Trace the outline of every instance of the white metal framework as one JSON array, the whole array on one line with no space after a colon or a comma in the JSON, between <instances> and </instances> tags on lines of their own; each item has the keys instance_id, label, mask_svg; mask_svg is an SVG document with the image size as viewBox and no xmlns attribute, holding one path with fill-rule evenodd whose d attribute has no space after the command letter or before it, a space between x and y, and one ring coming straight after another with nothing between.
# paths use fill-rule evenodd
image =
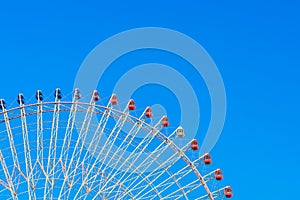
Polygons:
<instances>
[{"instance_id":1,"label":"white metal framework","mask_svg":"<svg viewBox=\"0 0 300 200\"><path fill-rule=\"evenodd\" d=\"M174 141L180 139L183 135L179 134L178 129L172 130L171 134L166 134L165 115L153 126L148 123L151 110L148 106L139 118L131 115L130 101L122 111L116 108L116 102L110 100L107 106L97 104L98 99L98 92L94 91L90 102L81 102L79 90L74 91L72 101L64 101L61 96L60 89L55 90L55 100L44 102L40 91L36 94L37 102L30 104L24 104L24 98L22 94L18 95L18 107L6 108L4 100L0 99L0 196L4 199L93 199L113 200L128 199L137 200L148 199L152 200L159 199L167 200L188 199L211 199L231 197L231 187L220 187L216 174L221 170L211 170L206 165L205 154L191 160L192 150L190 142L182 147L177 146ZM123 130L125 126L129 127L128 131ZM97 124L92 118L97 118Z\"/></svg>"}]
</instances>

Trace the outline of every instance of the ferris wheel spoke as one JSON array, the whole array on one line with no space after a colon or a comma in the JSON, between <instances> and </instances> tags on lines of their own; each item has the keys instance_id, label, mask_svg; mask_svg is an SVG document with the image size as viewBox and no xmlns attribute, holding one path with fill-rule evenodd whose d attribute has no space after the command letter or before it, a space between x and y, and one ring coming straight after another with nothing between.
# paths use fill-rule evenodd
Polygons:
<instances>
[{"instance_id":1,"label":"ferris wheel spoke","mask_svg":"<svg viewBox=\"0 0 300 200\"><path fill-rule=\"evenodd\" d=\"M142 180L136 184L135 185L135 186L131 188L131 187L139 177L137 176L133 182L127 187L129 189L125 191L126 192L119 197L122 198L133 191L139 191L139 190L149 186L151 186L151 191L154 191L155 193L159 193L155 186L152 186L154 181L151 181L152 176L153 178L158 177L162 170L158 170L162 165L166 165L168 163L166 162L160 165L160 167L156 168L151 175L143 176L141 176L144 172L145 171L138 171L138 168L136 168L136 173L140 176L142 177ZM171 162L172 159L170 157L170 160L168 162ZM168 170L164 171L163 172L162 174L166 172ZM155 161L157 158L156 156ZM135 198L136 197L132 198L135 199ZM160 196L159 194L158 196Z\"/></svg>"},{"instance_id":2,"label":"ferris wheel spoke","mask_svg":"<svg viewBox=\"0 0 300 200\"><path fill-rule=\"evenodd\" d=\"M127 120L128 115L128 111L127 114L125 116L123 115L120 116L118 121L120 120L120 126L118 126L118 123L114 126L114 129L110 132L109 136L104 145L104 149L103 147L102 150L107 149L103 161L101 161L101 165L100 169L101 169L105 162L108 154L115 143L119 135L122 130L126 120ZM136 127L132 127L132 128L126 136L125 138L115 151L115 152L112 157L108 160L106 166L103 170L104 171L109 166L112 161L116 161L115 162L113 163L118 164L118 159L117 161L114 160L116 156L121 150L125 146L126 142L128 139L129 135L131 135L131 134L135 128ZM111 142L110 138L113 137L112 141ZM113 165L112 169L114 169L115 166ZM105 147L108 145L108 146L106 149ZM124 109L127 110L127 108Z\"/></svg>"},{"instance_id":3,"label":"ferris wheel spoke","mask_svg":"<svg viewBox=\"0 0 300 200\"><path fill-rule=\"evenodd\" d=\"M1 184L4 188L3 187L1 191L0 192L2 192L4 190L9 190L10 192L14 190L11 190L11 189L8 184L8 182L7 184L4 180L0 179L0 186ZM1 160L1 155L0 158ZM2 163L1 165L3 166ZM10 177L10 174L9 175Z\"/></svg>"},{"instance_id":4,"label":"ferris wheel spoke","mask_svg":"<svg viewBox=\"0 0 300 200\"><path fill-rule=\"evenodd\" d=\"M70 110L67 125L63 141L63 144L61 148L61 152L59 160L61 160L63 165L66 166L67 166L68 156L71 141L72 137L73 130L75 125L76 114L78 109L78 99L80 98L80 94L79 91L75 90L74 92L71 109Z\"/></svg>"},{"instance_id":5,"label":"ferris wheel spoke","mask_svg":"<svg viewBox=\"0 0 300 200\"><path fill-rule=\"evenodd\" d=\"M107 107L103 113L96 129L93 135L90 143L88 147L85 155L82 162L87 161L88 165L87 168L89 168L92 161L92 159L96 151L105 129L109 118L111 114L111 111L110 102L107 106Z\"/></svg>"},{"instance_id":6,"label":"ferris wheel spoke","mask_svg":"<svg viewBox=\"0 0 300 200\"><path fill-rule=\"evenodd\" d=\"M8 114L5 108L6 107L3 107L4 121L5 121L6 129L8 136L11 153L12 154L13 166L14 166L13 171L11 176L13 180L13 184L14 184L14 180L18 180L17 179L21 173L22 174L24 173L21 170L21 169L17 153L14 141L12 130L11 128ZM17 169L20 172L19 175L16 172ZM18 188L18 183L16 183L16 188Z\"/></svg>"},{"instance_id":7,"label":"ferris wheel spoke","mask_svg":"<svg viewBox=\"0 0 300 200\"><path fill-rule=\"evenodd\" d=\"M125 193L125 191L128 191L128 187L121 183L120 184L116 184L116 179L113 179L113 180L110 185L110 187L103 191L98 195L102 197L102 199L110 199L110 198L112 194L108 194L108 190L113 188L113 189L117 187L115 186L119 186L123 188L123 189L121 194L119 194L118 199L122 199L121 195ZM97 182L99 183L97 185L96 183L94 187L89 190L91 191L98 191L101 186L101 183L104 182L105 182L105 178L106 178L105 174L100 174L104 177L100 179L102 180ZM87 193L86 193L78 198L79 199L85 199L87 198L89 194ZM146 184L152 186L150 187L154 187L154 186L147 178L145 180ZM145 176L144 174L138 171L136 172L140 174L140 177L144 178ZM128 193L129 196L133 197L132 193ZM121 162L123 162L124 158L123 157ZM124 188L122 187L126 187Z\"/></svg>"},{"instance_id":8,"label":"ferris wheel spoke","mask_svg":"<svg viewBox=\"0 0 300 200\"><path fill-rule=\"evenodd\" d=\"M87 167L88 169L92 164L92 159L96 152L97 148L106 128L108 121L112 114L112 106L116 104L117 102L116 96L117 95L113 94L109 102L103 112L99 123L98 124L97 128L94 133L92 137L91 141L88 147L85 155L83 159L83 162L87 160L88 160L88 164L89 163ZM123 118L124 114L122 114L117 123L114 128L114 129L119 127L117 124L119 124L121 118ZM111 135L109 135L109 137L106 141L106 142L109 141ZM108 144L106 143L105 142L104 147ZM126 111L126 109L125 109L123 113L127 112ZM96 158L95 162L99 161ZM124 125L119 126L122 128L123 126ZM101 151L100 154L101 156ZM114 98L114 102L113 100Z\"/></svg>"},{"instance_id":9,"label":"ferris wheel spoke","mask_svg":"<svg viewBox=\"0 0 300 200\"><path fill-rule=\"evenodd\" d=\"M183 197L184 196L200 187L202 185L201 181L199 184L199 179L197 179L184 186L183 187L176 190L163 197L163 199L168 199L177 200Z\"/></svg>"},{"instance_id":10,"label":"ferris wheel spoke","mask_svg":"<svg viewBox=\"0 0 300 200\"><path fill-rule=\"evenodd\" d=\"M42 100L40 95L37 95L38 102L37 111L37 162L39 162L43 167L44 165L44 156L43 139L43 113Z\"/></svg>"},{"instance_id":11,"label":"ferris wheel spoke","mask_svg":"<svg viewBox=\"0 0 300 200\"><path fill-rule=\"evenodd\" d=\"M160 178L164 173L168 171L168 169L172 167L179 159L180 161L180 156L177 155L177 152L176 152L171 156L159 166L149 174L146 176L149 178L154 178L150 181L153 183L156 180ZM135 196L134 198L135 198L143 192L146 188L144 188L138 192ZM183 148L186 152L189 148L189 144L188 144L184 146ZM141 181L135 185L132 189L133 189L139 185L142 181Z\"/></svg>"},{"instance_id":12,"label":"ferris wheel spoke","mask_svg":"<svg viewBox=\"0 0 300 200\"><path fill-rule=\"evenodd\" d=\"M212 195L214 199L216 199L220 197L223 197L224 196L224 192L227 187L228 189L228 186L225 187L212 192ZM195 199L196 200L202 200L209 199L209 195L207 194L200 197Z\"/></svg>"},{"instance_id":13,"label":"ferris wheel spoke","mask_svg":"<svg viewBox=\"0 0 300 200\"><path fill-rule=\"evenodd\" d=\"M87 171L86 175L81 179L88 179L88 178L90 174L89 172L91 166L92 170L97 163L99 159L95 159L94 163L92 164L91 165L93 156L95 153L105 129L109 118L111 114L111 108L112 104L109 102L107 106L107 107L103 113L101 118L91 140L91 142L88 147L83 159L82 163L84 162L88 163L86 171ZM89 188L89 184L84 182L83 183L78 190L74 197L75 198L79 195L85 184L87 188ZM102 153L100 150L99 157L100 157ZM107 140L107 141L111 141L109 139L111 134ZM107 144L105 143L103 149Z\"/></svg>"},{"instance_id":14,"label":"ferris wheel spoke","mask_svg":"<svg viewBox=\"0 0 300 200\"><path fill-rule=\"evenodd\" d=\"M185 167L175 173L171 176L166 179L156 186L157 188L161 188L161 190L157 189L161 192L158 193L162 193L165 191L169 188L171 187L177 182L189 175L193 170L190 165L186 165ZM203 156L200 157L194 161L193 162L195 167L199 166L199 165L203 163L199 162L203 159ZM209 174L209 177L212 178L215 171ZM171 181L171 179L175 179L177 181ZM151 191L147 191L144 195L148 193ZM208 181L207 179L206 182ZM203 178L205 178L204 176Z\"/></svg>"},{"instance_id":15,"label":"ferris wheel spoke","mask_svg":"<svg viewBox=\"0 0 300 200\"><path fill-rule=\"evenodd\" d=\"M128 112L128 108L126 107L123 112L118 118L118 120L114 127L110 133L108 138L106 139L105 143L101 149L101 150L96 159L95 158L94 166L98 160L101 164L101 165L99 168L99 170L105 171L105 169L109 166L112 161L115 161L115 156L119 153L120 149L120 147L124 145L124 144L127 139L127 137L123 140L121 144L115 151L112 156L107 162L106 166L103 170L102 168L108 156L108 154L113 146L121 131L122 130L126 120L129 115ZM91 186L93 185L95 178L96 177L93 177L91 182ZM134 126L129 132L128 136L131 133L134 128ZM119 161L116 161L115 164L118 164ZM111 140L112 136L114 138ZM114 163L113 166L112 168L114 168ZM104 152L104 156L103 154Z\"/></svg>"},{"instance_id":16,"label":"ferris wheel spoke","mask_svg":"<svg viewBox=\"0 0 300 200\"><path fill-rule=\"evenodd\" d=\"M150 159L146 158L145 161L132 170L131 172L124 180L120 181L120 182L124 184L128 184L129 185L128 188L129 188L138 180L139 176L138 174L140 174L144 173L147 168L151 166L155 161L156 163L158 158L167 148L168 147L164 146L163 147L150 153L151 154L147 157L152 158ZM158 154L156 155L153 154L157 153L158 151ZM121 170L119 173L123 173Z\"/></svg>"},{"instance_id":17,"label":"ferris wheel spoke","mask_svg":"<svg viewBox=\"0 0 300 200\"><path fill-rule=\"evenodd\" d=\"M50 141L48 153L48 159L46 167L46 175L44 193L44 200L48 199L52 199L53 194L54 182L54 177L55 171L54 169L56 165L56 149L57 137L59 125L60 102L61 97L60 90L61 89L56 89L55 92L55 100L53 116L51 130L50 137ZM46 180L48 179L49 181Z\"/></svg>"},{"instance_id":18,"label":"ferris wheel spoke","mask_svg":"<svg viewBox=\"0 0 300 200\"><path fill-rule=\"evenodd\" d=\"M184 193L187 194L191 192L204 185L202 181L200 179L200 183L196 184L199 180L198 178L196 181L195 179L195 181L188 184L181 189L186 190L184 189L188 190ZM204 176L203 175L203 179L205 183L209 181L213 180L215 172L217 171L215 170L211 172ZM174 200L176 200L182 197L183 195L184 194L180 195ZM213 195L215 194L214 193L210 194L215 198L217 197ZM209 194L206 196L210 198L211 197Z\"/></svg>"},{"instance_id":19,"label":"ferris wheel spoke","mask_svg":"<svg viewBox=\"0 0 300 200\"><path fill-rule=\"evenodd\" d=\"M4 158L2 154L2 152L0 149L0 159L1 165L7 181L8 182L1 185L3 185L10 191L12 195L12 199L17 200L18 198L16 190L13 183L12 178L8 170L7 165Z\"/></svg>"},{"instance_id":20,"label":"ferris wheel spoke","mask_svg":"<svg viewBox=\"0 0 300 200\"><path fill-rule=\"evenodd\" d=\"M72 156L71 156L68 168L66 172L68 181L69 182L69 186L65 193L66 197L64 197L68 199L71 190L74 184L74 180L76 175L76 173L80 159L81 153L84 146L85 141L86 137L89 127L91 119L94 113L94 111L96 100L95 102L92 95L92 98L85 116L79 133L78 136L75 146L73 150ZM64 187L67 181L64 181L62 185ZM61 189L59 196L62 196L62 191ZM81 141L81 146L80 144Z\"/></svg>"},{"instance_id":21,"label":"ferris wheel spoke","mask_svg":"<svg viewBox=\"0 0 300 200\"><path fill-rule=\"evenodd\" d=\"M26 178L28 185L28 196L29 200L34 199L36 199L36 195L34 190L35 184L34 180L33 173L32 161L30 153L31 152L29 142L28 134L28 130L26 120L26 114L24 106L22 100L19 99L22 97L19 93L18 99L20 103L21 118L22 124L22 130L24 149L24 154L26 169Z\"/></svg>"},{"instance_id":22,"label":"ferris wheel spoke","mask_svg":"<svg viewBox=\"0 0 300 200\"><path fill-rule=\"evenodd\" d=\"M168 138L157 147L156 148L156 149L151 152L148 156L137 168L132 171L130 175L128 175L126 179L123 182L125 185L127 181L128 182L130 183L128 187L129 188L138 180L139 176L134 176L136 177L132 180L128 179L130 178L132 174L137 173L137 172L135 171L140 170L142 171L139 173L143 173L155 162L156 162L159 157L168 149L168 145L165 145L165 142L168 141L172 141L171 139L175 133L175 130ZM158 153L157 154L157 155L154 154ZM149 160L151 161L148 161Z\"/></svg>"},{"instance_id":23,"label":"ferris wheel spoke","mask_svg":"<svg viewBox=\"0 0 300 200\"><path fill-rule=\"evenodd\" d=\"M110 166L109 165L112 161L116 161L113 159L115 158L113 153L113 156L108 160L107 161L108 155L110 152L117 139L119 134L123 127L128 115L124 115L126 116L121 116L120 121L121 119L120 123L117 123L113 130L110 133L106 141L101 150L99 155L104 158L102 159L101 160L100 158L99 163L101 163L99 170L100 169L102 169L103 171L107 168L106 167L102 168L105 162L107 162L106 166ZM118 152L118 149L115 151ZM98 159L95 160L98 161Z\"/></svg>"},{"instance_id":24,"label":"ferris wheel spoke","mask_svg":"<svg viewBox=\"0 0 300 200\"><path fill-rule=\"evenodd\" d=\"M109 174L106 182L95 196L94 198L94 200L101 191L111 180L118 171L118 170L115 170L115 167L118 165L116 164L120 164L120 160L123 155L133 141L135 137L142 127L143 124L145 119L144 117L147 109L147 107L144 112L142 114L139 119L131 129L117 149L113 155L111 159L108 163L104 169L104 172L107 167L108 167L111 160L114 159L115 156L118 155L118 158L118 159L113 165L111 168L111 174ZM121 152L121 156L117 154L120 152ZM115 171L113 174L114 169ZM103 165L104 161L102 164Z\"/></svg>"},{"instance_id":25,"label":"ferris wheel spoke","mask_svg":"<svg viewBox=\"0 0 300 200\"><path fill-rule=\"evenodd\" d=\"M65 151L63 151L61 157L64 156L65 156L65 162L63 163L67 163L69 150L70 146L71 137L72 131L74 127L75 121L75 117L77 110L78 100L80 97L80 95L78 89L76 94L76 90L75 89L73 100L74 104L72 104L71 111L69 115L67 128L66 131L66 135L64 139L64 143L63 147L65 147ZM73 171L68 174L66 170L66 164L63 164L62 162L62 169L65 177L63 181L65 182L62 184L67 186L65 188L61 188L60 192L59 197L60 198L66 194L63 190L68 191L68 186L69 188L71 187L70 182L68 179L69 174L74 172L75 169L73 169ZM82 163L84 163L88 158L87 153L86 153L83 159ZM98 131L100 127L100 124L99 124L95 132L99 132ZM91 142L90 144L87 151L88 153L90 148ZM68 184L70 185L66 185L66 182L70 183ZM94 135L92 140L93 142L94 140ZM103 116L102 115L101 122L103 118ZM67 145L64 144L67 143Z\"/></svg>"},{"instance_id":26,"label":"ferris wheel spoke","mask_svg":"<svg viewBox=\"0 0 300 200\"><path fill-rule=\"evenodd\" d=\"M75 199L77 197L83 188L85 184L86 183L90 183L87 187L91 188L97 176L97 174L101 174L100 172L102 168L102 163L100 168L99 166L97 173L96 174L90 178L91 173L96 166L100 162L104 163L104 162L106 158L107 157L102 154L105 153L106 146L111 144L112 143L110 138L112 137L114 132L116 132L115 136L117 137L118 133L121 131L124 124L128 116L128 112L126 115L126 109L125 109L122 115L119 117L117 122L106 140L100 151L92 163L88 165L87 173L83 181L83 182L75 195ZM94 144L96 144L95 145L92 152L90 152L92 157L94 155L95 155L96 151L102 135L103 135L105 127L109 117L110 117L111 109L106 109L106 113L103 114L102 117L103 120L100 120L100 121L94 135L97 139ZM103 122L105 124L102 126Z\"/></svg>"},{"instance_id":27,"label":"ferris wheel spoke","mask_svg":"<svg viewBox=\"0 0 300 200\"><path fill-rule=\"evenodd\" d=\"M120 169L124 166L125 163L129 163L129 165L123 174L119 179L118 177L118 183L122 182L122 180L129 170L132 170L132 167L140 157L143 153L145 153L146 148L147 148L155 137L156 135L161 129L162 128L161 123L165 117L166 116L162 117L154 127L153 133L148 133L146 137L140 142L130 154L127 158L116 171L116 172L121 170Z\"/></svg>"},{"instance_id":28,"label":"ferris wheel spoke","mask_svg":"<svg viewBox=\"0 0 300 200\"><path fill-rule=\"evenodd\" d=\"M161 194L169 188L176 184L176 182L180 181L182 179L188 175L193 171L188 165L183 168L170 176L166 179L154 187L160 192L157 194ZM141 196L142 198L145 194L146 195L152 191L150 190L149 190ZM158 196L156 195L150 199L154 199L155 196ZM175 180L177 181L174 181Z\"/></svg>"},{"instance_id":29,"label":"ferris wheel spoke","mask_svg":"<svg viewBox=\"0 0 300 200\"><path fill-rule=\"evenodd\" d=\"M203 177L203 178L199 180L199 179L197 180L201 182L199 184L195 186L191 183L185 186L183 189L187 189L186 194L187 194L193 191L202 186L205 188L206 183L212 180L213 180L215 172L217 171L215 170L211 172L204 176ZM215 192L211 192L206 195L203 196L195 199L195 200L198 199L196 200L205 199L213 199L217 198L217 191ZM181 197L180 195L179 197ZM178 197L177 199L179 199Z\"/></svg>"},{"instance_id":30,"label":"ferris wheel spoke","mask_svg":"<svg viewBox=\"0 0 300 200\"><path fill-rule=\"evenodd\" d=\"M72 105L69 114L67 125L64 136L63 143L59 160L61 164L61 167L64 179L62 185L65 187L61 187L59 195L60 194L61 195L62 190L66 190L67 189L69 185L65 185L67 184L65 183L69 181L68 175L66 171L66 168L68 160L70 150L70 146L72 137L73 130L75 125L76 114L78 109L78 99L79 101L81 95L80 94L79 90L77 90L75 89L73 96ZM57 198L61 198L60 196Z\"/></svg>"}]
</instances>

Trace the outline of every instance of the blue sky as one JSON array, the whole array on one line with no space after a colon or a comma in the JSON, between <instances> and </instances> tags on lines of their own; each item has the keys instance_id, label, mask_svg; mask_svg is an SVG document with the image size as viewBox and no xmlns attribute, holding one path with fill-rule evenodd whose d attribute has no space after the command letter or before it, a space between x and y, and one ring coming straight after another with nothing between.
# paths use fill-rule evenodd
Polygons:
<instances>
[{"instance_id":1,"label":"blue sky","mask_svg":"<svg viewBox=\"0 0 300 200\"><path fill-rule=\"evenodd\" d=\"M17 93L21 92L30 97L38 88L50 93L58 86L64 91L71 91L76 74L82 62L91 50L102 41L115 34L133 28L153 26L173 29L192 37L204 47L216 63L223 78L227 96L227 115L225 125L220 139L212 152L215 166L222 168L225 174L225 182L231 185L234 190L235 199L295 199L294 192L298 190L297 181L300 177L296 170L300 168L299 145L299 119L300 107L299 82L300 63L299 59L300 31L299 23L300 15L298 11L300 4L295 1L214 1L176 1L171 3L153 0L143 3L139 1L111 1L104 3L89 1L82 3L77 1L53 2L48 1L32 3L28 2L0 3L0 67L1 71L0 86L0 96L10 102L14 101ZM134 56L129 55L115 62L124 62L128 69L132 66L153 61L172 64L172 57L164 53L150 52L151 58L144 51ZM143 88L150 93L163 89L154 85L152 88ZM140 101L140 105L155 103L155 99ZM108 97L111 85L105 88L99 86ZM115 67L110 70L120 76L122 71ZM142 90L136 93L137 98L145 96ZM196 78L190 73L191 81L197 82ZM192 72L182 70L187 74ZM204 117L204 124L208 122Z\"/></svg>"}]
</instances>

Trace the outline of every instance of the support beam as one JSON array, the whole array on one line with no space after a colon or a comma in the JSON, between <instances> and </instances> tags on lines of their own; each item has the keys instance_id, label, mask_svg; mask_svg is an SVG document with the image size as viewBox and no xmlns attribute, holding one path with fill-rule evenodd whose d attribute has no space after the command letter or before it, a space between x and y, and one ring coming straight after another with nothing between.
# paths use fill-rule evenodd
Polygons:
<instances>
[{"instance_id":1,"label":"support beam","mask_svg":"<svg viewBox=\"0 0 300 200\"><path fill-rule=\"evenodd\" d=\"M22 126L23 143L24 147L24 154L26 170L26 180L28 184L28 198L29 200L34 199L36 199L35 189L35 185L32 162L31 155L31 151L29 141L27 124L26 119L26 114L24 106L22 102L20 103L20 107Z\"/></svg>"},{"instance_id":2,"label":"support beam","mask_svg":"<svg viewBox=\"0 0 300 200\"><path fill-rule=\"evenodd\" d=\"M2 152L0 149L0 160L2 168L6 178L8 187L10 192L11 192L12 198L14 200L18 200L18 197L13 183L12 178L8 170L7 165L2 154Z\"/></svg>"}]
</instances>

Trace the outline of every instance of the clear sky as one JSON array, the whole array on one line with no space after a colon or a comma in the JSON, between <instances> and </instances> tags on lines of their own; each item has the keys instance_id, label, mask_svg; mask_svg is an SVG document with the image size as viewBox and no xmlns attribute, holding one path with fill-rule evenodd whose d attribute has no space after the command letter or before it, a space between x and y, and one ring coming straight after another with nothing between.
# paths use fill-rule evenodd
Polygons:
<instances>
[{"instance_id":1,"label":"clear sky","mask_svg":"<svg viewBox=\"0 0 300 200\"><path fill-rule=\"evenodd\" d=\"M227 98L227 114L224 128L219 141L212 151L215 166L222 168L225 174L225 183L231 185L234 191L235 199L247 200L262 199L297 199L300 159L299 139L300 109L299 102L300 43L299 10L300 4L295 1L257 1L153 1L109 1L102 3L95 1L88 1L84 3L76 1L57 1L0 3L0 96L11 102L15 101L17 93L22 92L30 98L38 88L50 93L58 86L67 93L72 90L77 71L88 53L102 41L115 34L129 29L152 26L169 28L184 33L197 41L206 49L217 65L224 81ZM165 53L147 51L121 58L115 62L110 70L117 77L122 75L122 70L148 62L168 63L170 65L183 62ZM159 98L148 98L144 93L163 92L162 88L155 86L150 88L144 87L145 91L137 91L135 95L141 105L154 104ZM192 83L197 84L197 77L187 70L181 70ZM105 87L100 85L98 89L107 97L113 88L109 84ZM127 68L117 68L122 62ZM209 120L203 116L204 124Z\"/></svg>"}]
</instances>

